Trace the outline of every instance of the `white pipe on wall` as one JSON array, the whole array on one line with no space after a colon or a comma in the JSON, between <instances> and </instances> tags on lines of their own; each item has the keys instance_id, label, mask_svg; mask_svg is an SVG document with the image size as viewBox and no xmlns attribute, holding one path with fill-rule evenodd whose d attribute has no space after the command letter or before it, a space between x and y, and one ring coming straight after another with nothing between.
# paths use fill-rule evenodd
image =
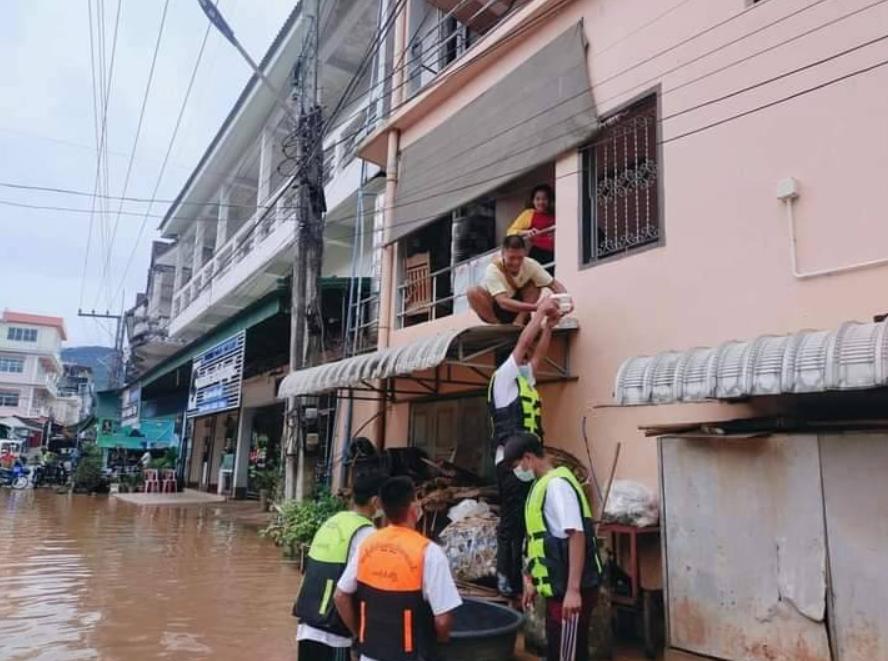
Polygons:
<instances>
[{"instance_id":1,"label":"white pipe on wall","mask_svg":"<svg viewBox=\"0 0 888 661\"><path fill-rule=\"evenodd\" d=\"M838 274L888 264L888 257L865 261L842 266L810 271L800 271L798 264L798 255L794 209L794 202L799 196L796 179L789 178L780 182L778 186L778 198L784 203L790 243L790 256L793 276L801 280Z\"/></svg>"}]
</instances>

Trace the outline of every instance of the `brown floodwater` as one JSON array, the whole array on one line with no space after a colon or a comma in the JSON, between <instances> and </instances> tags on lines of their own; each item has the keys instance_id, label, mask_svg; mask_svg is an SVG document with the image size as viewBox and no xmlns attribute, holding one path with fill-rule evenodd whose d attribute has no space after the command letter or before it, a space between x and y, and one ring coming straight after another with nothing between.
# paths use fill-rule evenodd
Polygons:
<instances>
[{"instance_id":1,"label":"brown floodwater","mask_svg":"<svg viewBox=\"0 0 888 661\"><path fill-rule=\"evenodd\" d=\"M157 659L295 659L295 620L289 615L300 575L294 565L283 560L278 549L249 527L227 520L220 506L154 507L134 506L109 497L58 495L48 490L13 492L0 489L0 660L16 659L64 661L78 659L126 660Z\"/></svg>"}]
</instances>

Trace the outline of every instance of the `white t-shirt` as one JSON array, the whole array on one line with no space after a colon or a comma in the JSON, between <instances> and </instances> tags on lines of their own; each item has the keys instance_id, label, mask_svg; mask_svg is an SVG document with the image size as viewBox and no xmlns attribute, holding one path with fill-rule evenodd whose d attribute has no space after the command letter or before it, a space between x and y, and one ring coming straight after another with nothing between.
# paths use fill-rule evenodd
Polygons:
<instances>
[{"instance_id":1,"label":"white t-shirt","mask_svg":"<svg viewBox=\"0 0 888 661\"><path fill-rule=\"evenodd\" d=\"M566 539L570 530L581 532L584 531L582 516L580 505L576 492L570 483L565 478L557 477L550 480L547 486L543 512L545 521L551 534L560 539Z\"/></svg>"},{"instance_id":2,"label":"white t-shirt","mask_svg":"<svg viewBox=\"0 0 888 661\"><path fill-rule=\"evenodd\" d=\"M441 547L431 541L426 547L423 563L423 583L422 590L424 598L428 603L434 616L443 614L455 609L462 604L462 600L455 585L447 558ZM338 589L347 594L354 594L357 590L357 554L350 557L348 564L337 585ZM376 660L361 654L360 661L374 661Z\"/></svg>"},{"instance_id":3,"label":"white t-shirt","mask_svg":"<svg viewBox=\"0 0 888 661\"><path fill-rule=\"evenodd\" d=\"M519 375L523 375L531 386L536 386L536 380L530 362L519 366L513 353L495 372L492 393L493 404L497 408L505 407L519 397L519 390L516 380ZM500 444L496 449L495 458L495 464L499 464L503 458L503 448Z\"/></svg>"},{"instance_id":4,"label":"white t-shirt","mask_svg":"<svg viewBox=\"0 0 888 661\"><path fill-rule=\"evenodd\" d=\"M305 640L309 640L324 644L330 647L339 648L347 648L351 646L352 639L324 631L307 624L300 623L297 630L297 641ZM356 531L351 540L347 558L350 561L355 554L361 542L374 532L374 526L366 526Z\"/></svg>"}]
</instances>

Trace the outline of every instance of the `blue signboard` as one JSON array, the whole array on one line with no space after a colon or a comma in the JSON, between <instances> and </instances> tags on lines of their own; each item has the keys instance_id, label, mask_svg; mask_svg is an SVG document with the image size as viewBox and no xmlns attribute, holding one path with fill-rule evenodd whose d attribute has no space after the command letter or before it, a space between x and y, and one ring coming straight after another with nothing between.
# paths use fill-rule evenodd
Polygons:
<instances>
[{"instance_id":1,"label":"blue signboard","mask_svg":"<svg viewBox=\"0 0 888 661\"><path fill-rule=\"evenodd\" d=\"M239 408L240 404L245 338L245 331L241 331L193 358L191 384L186 412L188 416L202 415Z\"/></svg>"}]
</instances>

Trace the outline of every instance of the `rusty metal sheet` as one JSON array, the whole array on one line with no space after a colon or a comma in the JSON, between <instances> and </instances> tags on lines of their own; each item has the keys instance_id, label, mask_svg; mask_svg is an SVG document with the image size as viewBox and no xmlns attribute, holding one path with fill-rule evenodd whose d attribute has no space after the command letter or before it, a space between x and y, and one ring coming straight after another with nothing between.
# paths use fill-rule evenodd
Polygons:
<instances>
[{"instance_id":1,"label":"rusty metal sheet","mask_svg":"<svg viewBox=\"0 0 888 661\"><path fill-rule=\"evenodd\" d=\"M660 442L669 640L671 647L723 659L783 661L827 661L831 658L825 622L826 560L817 436L804 435L775 435L764 438L735 440L715 437L707 439L663 438Z\"/></svg>"},{"instance_id":2,"label":"rusty metal sheet","mask_svg":"<svg viewBox=\"0 0 888 661\"><path fill-rule=\"evenodd\" d=\"M837 656L842 661L869 661L888 658L888 572L886 566L888 547L888 434L882 433L846 433L821 435L821 457L830 571L832 590L831 611Z\"/></svg>"}]
</instances>

